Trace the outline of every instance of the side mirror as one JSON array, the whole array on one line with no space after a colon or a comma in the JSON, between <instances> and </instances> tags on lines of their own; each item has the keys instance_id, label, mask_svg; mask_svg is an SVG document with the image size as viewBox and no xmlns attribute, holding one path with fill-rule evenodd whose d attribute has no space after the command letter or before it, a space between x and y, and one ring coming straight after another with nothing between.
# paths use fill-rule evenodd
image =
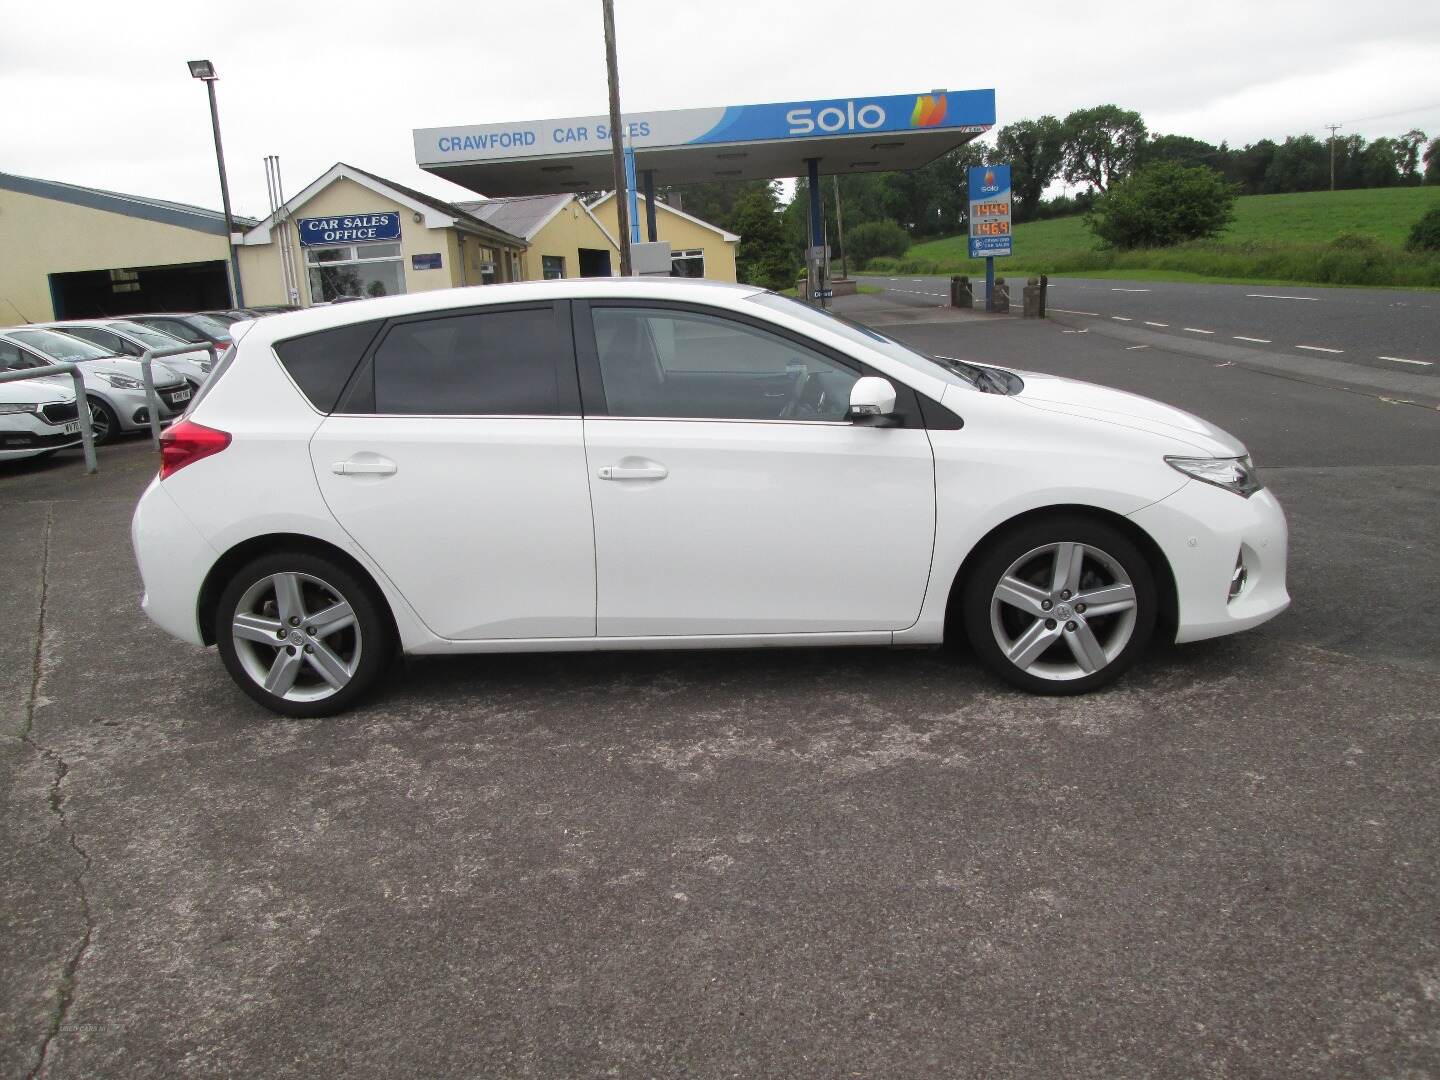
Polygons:
<instances>
[{"instance_id":1,"label":"side mirror","mask_svg":"<svg viewBox=\"0 0 1440 1080\"><path fill-rule=\"evenodd\" d=\"M896 399L896 392L892 384L886 379L873 376L866 376L857 380L852 387L847 419L860 422L872 421L876 418L892 415L895 411Z\"/></svg>"}]
</instances>

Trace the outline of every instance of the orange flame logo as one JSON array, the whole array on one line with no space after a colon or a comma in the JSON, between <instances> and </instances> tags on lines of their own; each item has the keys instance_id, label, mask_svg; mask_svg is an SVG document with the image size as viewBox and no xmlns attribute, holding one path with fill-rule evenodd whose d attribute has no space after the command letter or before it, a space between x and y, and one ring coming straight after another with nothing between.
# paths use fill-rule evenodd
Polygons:
<instances>
[{"instance_id":1,"label":"orange flame logo","mask_svg":"<svg viewBox=\"0 0 1440 1080\"><path fill-rule=\"evenodd\" d=\"M945 95L921 95L917 97L912 116L912 127L921 127L934 126L943 122L946 114L947 100Z\"/></svg>"}]
</instances>

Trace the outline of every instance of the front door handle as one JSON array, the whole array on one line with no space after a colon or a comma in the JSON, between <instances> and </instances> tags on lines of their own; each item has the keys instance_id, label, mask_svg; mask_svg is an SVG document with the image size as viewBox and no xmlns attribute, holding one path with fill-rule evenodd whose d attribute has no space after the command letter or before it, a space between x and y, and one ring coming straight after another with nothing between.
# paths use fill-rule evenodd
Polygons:
<instances>
[{"instance_id":1,"label":"front door handle","mask_svg":"<svg viewBox=\"0 0 1440 1080\"><path fill-rule=\"evenodd\" d=\"M656 462L641 466L627 466L613 465L600 467L597 471L597 476L604 480L656 480L663 479L668 476L668 468Z\"/></svg>"},{"instance_id":2,"label":"front door handle","mask_svg":"<svg viewBox=\"0 0 1440 1080\"><path fill-rule=\"evenodd\" d=\"M397 465L390 461L362 461L347 460L332 463L332 472L338 475L357 475L388 476L397 473Z\"/></svg>"}]
</instances>

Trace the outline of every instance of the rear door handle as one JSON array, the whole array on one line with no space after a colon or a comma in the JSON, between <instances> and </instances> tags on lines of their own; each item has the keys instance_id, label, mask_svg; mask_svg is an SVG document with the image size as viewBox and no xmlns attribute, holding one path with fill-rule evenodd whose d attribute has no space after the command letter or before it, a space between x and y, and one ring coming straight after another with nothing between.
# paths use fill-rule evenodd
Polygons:
<instances>
[{"instance_id":1,"label":"rear door handle","mask_svg":"<svg viewBox=\"0 0 1440 1080\"><path fill-rule=\"evenodd\" d=\"M332 472L338 475L359 475L388 476L397 473L397 465L389 461L360 461L347 460L332 463Z\"/></svg>"},{"instance_id":2,"label":"rear door handle","mask_svg":"<svg viewBox=\"0 0 1440 1080\"><path fill-rule=\"evenodd\" d=\"M664 466L656 463L643 466L602 466L597 471L597 476L604 480L656 480L663 479L668 476L668 469Z\"/></svg>"}]
</instances>

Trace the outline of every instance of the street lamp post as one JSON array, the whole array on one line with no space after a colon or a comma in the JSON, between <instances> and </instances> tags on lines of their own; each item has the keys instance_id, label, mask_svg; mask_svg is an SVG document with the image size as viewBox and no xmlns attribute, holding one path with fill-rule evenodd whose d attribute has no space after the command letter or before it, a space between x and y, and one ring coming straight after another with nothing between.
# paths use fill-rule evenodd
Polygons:
<instances>
[{"instance_id":1,"label":"street lamp post","mask_svg":"<svg viewBox=\"0 0 1440 1080\"><path fill-rule=\"evenodd\" d=\"M215 83L218 79L213 63L208 60L196 60L187 62L192 77L204 81L207 87L220 186L231 272L231 293L233 306L239 308L245 306L237 252L233 242L234 227L221 136L215 87Z\"/></svg>"}]
</instances>

